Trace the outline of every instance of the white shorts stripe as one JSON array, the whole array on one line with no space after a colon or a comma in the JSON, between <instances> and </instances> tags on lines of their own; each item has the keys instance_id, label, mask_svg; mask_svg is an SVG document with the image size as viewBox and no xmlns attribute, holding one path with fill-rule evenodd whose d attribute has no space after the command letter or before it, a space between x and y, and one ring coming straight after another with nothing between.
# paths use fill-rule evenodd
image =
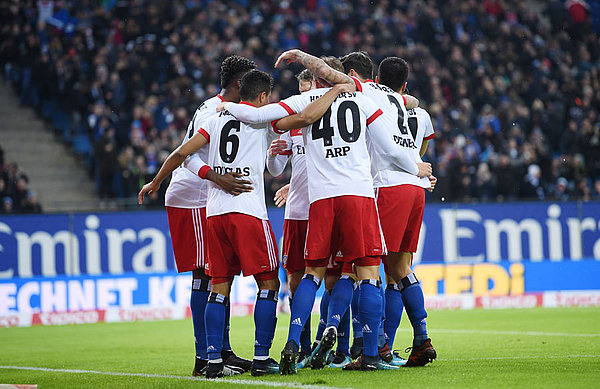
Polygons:
<instances>
[{"instance_id":1,"label":"white shorts stripe","mask_svg":"<svg viewBox=\"0 0 600 389\"><path fill-rule=\"evenodd\" d=\"M275 265L276 261L274 253L273 244L270 233L269 228L269 224L266 220L262 220L264 233L265 233L265 237L267 245L269 257L269 261L271 268L271 270L274 270L276 266Z\"/></svg>"},{"instance_id":2,"label":"white shorts stripe","mask_svg":"<svg viewBox=\"0 0 600 389\"><path fill-rule=\"evenodd\" d=\"M200 241L201 245L200 256L198 260L198 267L204 268L206 255L204 243L203 233L202 222L202 216L201 209L198 209L199 231L200 229Z\"/></svg>"},{"instance_id":3,"label":"white shorts stripe","mask_svg":"<svg viewBox=\"0 0 600 389\"><path fill-rule=\"evenodd\" d=\"M382 255L387 255L388 253L383 232L380 221L379 217L379 213L377 205L377 201L375 198L375 207L377 214L378 227L379 227L381 241L382 247ZM376 197L378 193L378 190L376 190Z\"/></svg>"},{"instance_id":4,"label":"white shorts stripe","mask_svg":"<svg viewBox=\"0 0 600 389\"><path fill-rule=\"evenodd\" d=\"M194 234L196 246L196 259L195 261L197 267L198 265L198 258L199 254L200 244L198 241L198 229L196 217L196 210L198 209L192 209L191 211L193 224L194 230Z\"/></svg>"}]
</instances>

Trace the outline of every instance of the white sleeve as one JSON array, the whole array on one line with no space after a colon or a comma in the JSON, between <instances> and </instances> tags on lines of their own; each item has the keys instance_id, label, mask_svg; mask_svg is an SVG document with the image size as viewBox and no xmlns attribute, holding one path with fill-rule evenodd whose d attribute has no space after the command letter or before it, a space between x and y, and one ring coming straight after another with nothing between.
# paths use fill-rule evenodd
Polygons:
<instances>
[{"instance_id":1,"label":"white sleeve","mask_svg":"<svg viewBox=\"0 0 600 389\"><path fill-rule=\"evenodd\" d=\"M291 145L292 145L289 133L285 133L279 138L286 141L287 145L286 149L284 150L284 154L279 154L274 157L270 157L267 150L267 156L266 165L269 172L272 176L276 177L282 174L284 170L288 160L292 152Z\"/></svg>"},{"instance_id":2,"label":"white sleeve","mask_svg":"<svg viewBox=\"0 0 600 389\"><path fill-rule=\"evenodd\" d=\"M397 123L386 123L385 117L382 115L382 111L378 110L371 116L369 118L367 122L367 132L370 138L373 143L385 157L395 161L394 165L402 170L414 175L418 175L418 167L411 155L411 150L406 148L401 147L396 144L388 129L390 128L397 127Z\"/></svg>"},{"instance_id":3,"label":"white sleeve","mask_svg":"<svg viewBox=\"0 0 600 389\"><path fill-rule=\"evenodd\" d=\"M269 104L259 108L246 104L227 103L224 108L228 111L240 121L250 124L254 124L269 123L287 116L294 113L293 110L291 113L280 103Z\"/></svg>"},{"instance_id":4,"label":"white sleeve","mask_svg":"<svg viewBox=\"0 0 600 389\"><path fill-rule=\"evenodd\" d=\"M210 168L201 158L197 152L188 156L185 160L183 164L183 166L189 170L196 175L200 175L201 168L202 169L207 170L207 168ZM204 146L207 147L209 146Z\"/></svg>"}]
</instances>

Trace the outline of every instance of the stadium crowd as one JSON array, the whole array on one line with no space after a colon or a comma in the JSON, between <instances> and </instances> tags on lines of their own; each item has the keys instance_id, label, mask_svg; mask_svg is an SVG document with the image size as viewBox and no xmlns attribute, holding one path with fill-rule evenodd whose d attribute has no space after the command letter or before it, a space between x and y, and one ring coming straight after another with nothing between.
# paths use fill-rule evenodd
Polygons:
<instances>
[{"instance_id":1,"label":"stadium crowd","mask_svg":"<svg viewBox=\"0 0 600 389\"><path fill-rule=\"evenodd\" d=\"M293 72L273 70L273 60L284 50L296 47L316 55L343 55L356 49L367 51L376 63L391 54L404 58L410 63L409 88L432 116L437 135L425 158L432 162L439 181L432 199L452 201L489 201L522 199L559 200L580 199L587 201L600 198L600 3L576 1L525 2L514 0L337 1L330 0L250 1L75 1L29 0L0 3L0 60L5 78L19 94L22 104L34 106L47 118L67 114L67 135L83 135L90 143L90 164L102 198L131 197L151 178L171 150L179 145L197 104L219 92L219 62L228 55L239 54L250 58L275 76L274 101L298 92ZM267 199L290 178L287 171L281 177L267 179ZM150 202L162 206L164 189Z\"/></svg>"},{"instance_id":2,"label":"stadium crowd","mask_svg":"<svg viewBox=\"0 0 600 389\"><path fill-rule=\"evenodd\" d=\"M37 202L36 193L29 188L29 179L25 172L22 171L16 163L5 163L4 151L0 145L0 214L23 213L38 213L42 212L41 205Z\"/></svg>"}]
</instances>

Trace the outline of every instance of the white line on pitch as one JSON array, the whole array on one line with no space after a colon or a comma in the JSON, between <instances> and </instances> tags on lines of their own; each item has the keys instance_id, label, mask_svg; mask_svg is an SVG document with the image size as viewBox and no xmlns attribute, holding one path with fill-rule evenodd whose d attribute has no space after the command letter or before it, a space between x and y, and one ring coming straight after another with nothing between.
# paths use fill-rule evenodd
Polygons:
<instances>
[{"instance_id":1,"label":"white line on pitch","mask_svg":"<svg viewBox=\"0 0 600 389\"><path fill-rule=\"evenodd\" d=\"M535 336L547 336L568 337L566 336L575 337L600 337L600 334L588 333L574 333L552 332L528 331L506 331L488 330L466 329L437 329L434 327L430 327L429 332L434 333L465 334L476 334L499 335L512 335ZM401 331L412 331L412 329L402 328Z\"/></svg>"},{"instance_id":2,"label":"white line on pitch","mask_svg":"<svg viewBox=\"0 0 600 389\"><path fill-rule=\"evenodd\" d=\"M225 379L221 378L213 379L208 379L200 377L156 374L117 372L97 371L91 370L69 369L58 369L38 367L18 366L4 366L0 365L0 369L5 369L50 372L80 374L94 374L112 376L139 377L146 378L157 378L178 379L194 381L198 381L222 383L233 385L247 385L258 386L281 387L294 387L312 389L341 389L343 388L330 386L305 384L301 383L251 380L237 379Z\"/></svg>"},{"instance_id":3,"label":"white line on pitch","mask_svg":"<svg viewBox=\"0 0 600 389\"><path fill-rule=\"evenodd\" d=\"M457 362L487 360L505 360L528 359L554 359L577 358L600 358L600 355L542 355L540 356L509 356L489 357L467 358L440 358L439 361L446 361Z\"/></svg>"}]
</instances>

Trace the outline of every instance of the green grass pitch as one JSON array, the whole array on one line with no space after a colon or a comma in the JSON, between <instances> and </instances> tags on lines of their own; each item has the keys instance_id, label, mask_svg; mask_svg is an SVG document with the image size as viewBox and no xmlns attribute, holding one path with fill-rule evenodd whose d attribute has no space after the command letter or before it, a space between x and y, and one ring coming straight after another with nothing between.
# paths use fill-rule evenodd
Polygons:
<instances>
[{"instance_id":1,"label":"green grass pitch","mask_svg":"<svg viewBox=\"0 0 600 389\"><path fill-rule=\"evenodd\" d=\"M0 384L38 384L40 388L93 387L107 388L168 387L218 388L227 386L242 387L304 386L376 388L414 387L419 388L546 388L551 387L600 388L600 308L539 308L515 310L430 311L428 322L429 331L439 359L427 367L375 372L348 372L327 368L321 371L301 370L297 376L267 376L255 378L248 374L215 382L190 379L194 356L191 320L154 322L143 322L0 329ZM232 343L235 351L242 356L252 357L253 323L251 317L234 317L232 321ZM289 316L281 315L279 320L271 355L278 360L287 332ZM36 367L124 373L129 375L104 375L88 372L37 371L6 368L7 366ZM410 345L411 333L404 315L396 340L396 349ZM158 375L154 377L134 376L130 374ZM313 315L313 325L318 321Z\"/></svg>"}]
</instances>

